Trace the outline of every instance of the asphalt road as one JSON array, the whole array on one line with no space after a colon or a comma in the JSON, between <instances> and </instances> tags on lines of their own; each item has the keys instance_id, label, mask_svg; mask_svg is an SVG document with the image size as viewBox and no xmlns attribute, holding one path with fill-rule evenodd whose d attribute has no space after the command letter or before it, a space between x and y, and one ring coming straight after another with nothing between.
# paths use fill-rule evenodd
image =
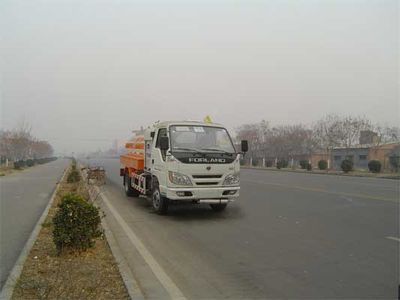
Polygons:
<instances>
[{"instance_id":1,"label":"asphalt road","mask_svg":"<svg viewBox=\"0 0 400 300\"><path fill-rule=\"evenodd\" d=\"M43 165L38 165L20 172L16 172L4 177L0 177L0 206L1 210L0 229L0 275L1 289L5 282L18 257L41 215L49 201L57 182L60 178L65 168L71 161L60 159Z\"/></svg>"},{"instance_id":2,"label":"asphalt road","mask_svg":"<svg viewBox=\"0 0 400 300\"><path fill-rule=\"evenodd\" d=\"M128 198L124 196L117 159L104 159L99 161L89 160L90 165L104 165L109 180L103 189L113 206L187 298L397 298L399 279L399 182L394 180L318 175L257 170L241 170L241 198L219 214L211 211L208 206L174 206L166 217L153 213L147 200L140 198ZM129 264L147 297L166 298L166 292L138 254L129 244L126 237L107 211L109 222Z\"/></svg>"}]
</instances>

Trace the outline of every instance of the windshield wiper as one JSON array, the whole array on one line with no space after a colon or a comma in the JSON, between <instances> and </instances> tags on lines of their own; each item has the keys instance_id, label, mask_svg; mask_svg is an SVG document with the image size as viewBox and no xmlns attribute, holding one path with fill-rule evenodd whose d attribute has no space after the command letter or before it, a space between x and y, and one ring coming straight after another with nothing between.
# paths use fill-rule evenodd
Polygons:
<instances>
[{"instance_id":1,"label":"windshield wiper","mask_svg":"<svg viewBox=\"0 0 400 300\"><path fill-rule=\"evenodd\" d=\"M212 151L216 151L227 154L234 154L232 153L221 149L215 148L201 148L201 150Z\"/></svg>"},{"instance_id":2,"label":"windshield wiper","mask_svg":"<svg viewBox=\"0 0 400 300\"><path fill-rule=\"evenodd\" d=\"M184 151L189 151L197 153L201 153L202 152L198 149L192 148L176 147L175 147L171 150L173 151L177 150Z\"/></svg>"}]
</instances>

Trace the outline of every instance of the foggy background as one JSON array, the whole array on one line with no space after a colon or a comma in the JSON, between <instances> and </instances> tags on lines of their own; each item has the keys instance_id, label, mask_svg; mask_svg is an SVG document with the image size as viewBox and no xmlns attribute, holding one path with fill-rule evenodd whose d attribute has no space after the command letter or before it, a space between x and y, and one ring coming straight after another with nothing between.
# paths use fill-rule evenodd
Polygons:
<instances>
[{"instance_id":1,"label":"foggy background","mask_svg":"<svg viewBox=\"0 0 400 300\"><path fill-rule=\"evenodd\" d=\"M57 152L88 151L111 147L114 139L124 139L130 136L130 131L160 120L202 119L210 114L213 121L224 124L232 131L241 124L264 119L274 124L311 123L329 113L365 115L373 121L396 125L399 123L399 60L399 1L370 1L148 1L4 1L0 1L0 76L1 128L13 128L22 118L32 124L34 134L39 138L49 140Z\"/></svg>"}]
</instances>

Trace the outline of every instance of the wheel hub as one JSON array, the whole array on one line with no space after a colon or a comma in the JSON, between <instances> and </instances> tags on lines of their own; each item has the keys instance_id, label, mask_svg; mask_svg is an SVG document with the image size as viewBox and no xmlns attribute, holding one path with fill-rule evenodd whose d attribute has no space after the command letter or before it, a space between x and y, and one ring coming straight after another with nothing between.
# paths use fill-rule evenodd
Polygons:
<instances>
[{"instance_id":1,"label":"wheel hub","mask_svg":"<svg viewBox=\"0 0 400 300\"><path fill-rule=\"evenodd\" d=\"M125 177L125 191L128 191L129 190L127 177Z\"/></svg>"},{"instance_id":2,"label":"wheel hub","mask_svg":"<svg viewBox=\"0 0 400 300\"><path fill-rule=\"evenodd\" d=\"M159 208L160 202L160 194L158 190L157 190L155 191L154 191L153 195L152 199L153 197L153 206L157 209Z\"/></svg>"}]
</instances>

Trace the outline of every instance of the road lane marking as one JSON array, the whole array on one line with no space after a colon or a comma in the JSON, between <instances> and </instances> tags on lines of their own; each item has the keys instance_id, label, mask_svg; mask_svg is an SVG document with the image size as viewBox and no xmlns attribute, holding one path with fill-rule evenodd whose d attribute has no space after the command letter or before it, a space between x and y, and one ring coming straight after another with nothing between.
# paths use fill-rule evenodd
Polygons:
<instances>
[{"instance_id":1,"label":"road lane marking","mask_svg":"<svg viewBox=\"0 0 400 300\"><path fill-rule=\"evenodd\" d=\"M186 299L183 294L173 281L155 259L136 234L132 230L122 217L116 210L103 192L98 191L110 211L124 231L133 245L137 250L149 266L152 271L157 278L168 293L172 299Z\"/></svg>"},{"instance_id":2,"label":"road lane marking","mask_svg":"<svg viewBox=\"0 0 400 300\"><path fill-rule=\"evenodd\" d=\"M253 181L247 180L243 180L241 179L242 182L246 182L253 183L269 185L295 189L306 191L308 191L324 193L342 196L353 197L370 199L374 200L378 200L395 202L399 202L399 199L388 198L376 196L373 196L361 194L348 193L338 192L329 191L324 189L318 188L312 188L300 186L292 186L284 184L268 182Z\"/></svg>"},{"instance_id":3,"label":"road lane marking","mask_svg":"<svg viewBox=\"0 0 400 300\"><path fill-rule=\"evenodd\" d=\"M388 236L385 238L389 239L399 242L400 242L400 238L392 237L393 236Z\"/></svg>"}]
</instances>

